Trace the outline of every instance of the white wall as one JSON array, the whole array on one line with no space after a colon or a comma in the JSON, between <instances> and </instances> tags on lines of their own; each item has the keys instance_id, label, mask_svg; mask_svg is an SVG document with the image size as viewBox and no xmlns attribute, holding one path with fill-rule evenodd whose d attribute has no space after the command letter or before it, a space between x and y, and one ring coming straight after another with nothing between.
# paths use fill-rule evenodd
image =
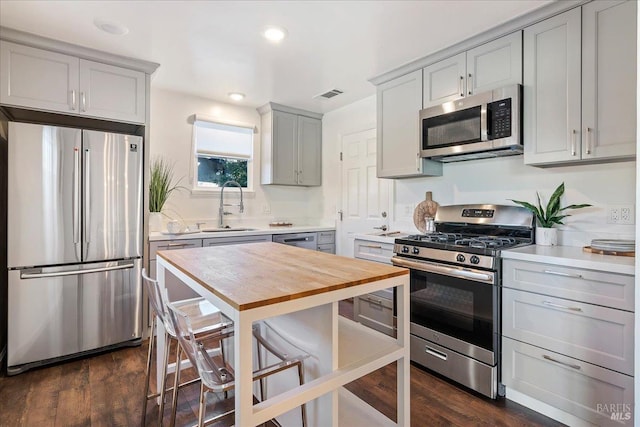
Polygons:
<instances>
[{"instance_id":1,"label":"white wall","mask_svg":"<svg viewBox=\"0 0 640 427\"><path fill-rule=\"evenodd\" d=\"M245 107L213 101L208 99L152 87L151 94L151 110L150 151L151 159L158 155L163 156L175 163L175 177L183 177L181 184L190 187L189 177L192 158L192 125L188 119L195 113L224 120L256 125L260 131L260 116L254 108ZM238 215L236 207L227 208L235 214L224 218L225 222L233 224L238 221L245 224L264 225L270 221L292 221L295 225L318 224L322 216L322 197L320 188L303 188L284 186L261 186L259 182L260 162L260 133L254 135L254 193L245 194L245 214ZM219 194L193 194L187 189L170 196L164 211L168 216L188 222L205 221L215 224L218 216ZM233 189L225 189L225 199L237 204L238 196ZM271 210L270 214L264 213L265 206Z\"/></svg>"},{"instance_id":2,"label":"white wall","mask_svg":"<svg viewBox=\"0 0 640 427\"><path fill-rule=\"evenodd\" d=\"M534 202L538 190L545 201L561 182L565 182L566 192L562 200L565 205L577 203L591 203L594 207L574 211L560 230L560 244L575 246L588 245L592 238L634 238L635 226L606 224L606 205L635 205L635 180L636 162L630 162L545 168L527 166L523 165L523 155L508 158L488 159L445 164L442 177L435 177L394 180L394 203L391 220L391 229L417 232L412 221L413 210L416 204L423 200L426 191L432 191L434 200L441 204L488 203L511 204L509 198ZM333 217L335 210L332 206L339 205L340 193L339 171L341 166L338 157L342 135L375 127L375 95L343 108L326 114L323 121L323 141L325 153L322 164L326 175L332 172L332 177L324 182L325 215Z\"/></svg>"}]
</instances>

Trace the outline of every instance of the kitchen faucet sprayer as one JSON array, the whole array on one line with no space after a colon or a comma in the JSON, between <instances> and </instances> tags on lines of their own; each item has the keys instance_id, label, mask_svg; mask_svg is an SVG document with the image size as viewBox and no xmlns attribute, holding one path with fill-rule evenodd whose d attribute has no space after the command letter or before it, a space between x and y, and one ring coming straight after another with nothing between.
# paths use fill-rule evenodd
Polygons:
<instances>
[{"instance_id":1,"label":"kitchen faucet sprayer","mask_svg":"<svg viewBox=\"0 0 640 427\"><path fill-rule=\"evenodd\" d=\"M244 210L242 186L238 182L230 180L232 181L226 181L221 187L220 199L219 214L219 222L218 224L219 228L224 228L224 223L223 218L225 214L230 214L230 212L225 212L224 207L223 198L224 188L229 185L233 185L238 187L240 191L240 196L239 213L243 213Z\"/></svg>"}]
</instances>

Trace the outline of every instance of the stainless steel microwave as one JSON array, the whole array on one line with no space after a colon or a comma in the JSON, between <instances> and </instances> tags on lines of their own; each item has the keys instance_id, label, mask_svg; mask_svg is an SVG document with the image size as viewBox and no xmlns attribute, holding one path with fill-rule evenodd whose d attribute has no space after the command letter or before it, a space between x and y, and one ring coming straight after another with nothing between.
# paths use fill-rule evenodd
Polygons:
<instances>
[{"instance_id":1,"label":"stainless steel microwave","mask_svg":"<svg viewBox=\"0 0 640 427\"><path fill-rule=\"evenodd\" d=\"M522 85L510 85L502 88L455 100L436 106L420 110L421 144L421 157L447 162L521 154L523 150L522 139Z\"/></svg>"}]
</instances>

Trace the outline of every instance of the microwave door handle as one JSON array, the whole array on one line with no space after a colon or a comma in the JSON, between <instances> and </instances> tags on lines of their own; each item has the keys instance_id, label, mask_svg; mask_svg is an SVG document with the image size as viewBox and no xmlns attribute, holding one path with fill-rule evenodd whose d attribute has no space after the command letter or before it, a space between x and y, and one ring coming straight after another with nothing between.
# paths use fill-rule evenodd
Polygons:
<instances>
[{"instance_id":1,"label":"microwave door handle","mask_svg":"<svg viewBox=\"0 0 640 427\"><path fill-rule=\"evenodd\" d=\"M484 102L481 106L481 137L481 141L488 141L488 131L489 131L487 122L488 114L487 115L488 104Z\"/></svg>"}]
</instances>

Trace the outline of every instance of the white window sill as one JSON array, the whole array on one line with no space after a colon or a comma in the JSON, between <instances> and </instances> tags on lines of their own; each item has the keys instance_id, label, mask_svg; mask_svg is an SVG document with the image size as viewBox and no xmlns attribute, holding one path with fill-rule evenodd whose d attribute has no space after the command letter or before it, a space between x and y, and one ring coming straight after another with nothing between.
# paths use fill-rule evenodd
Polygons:
<instances>
[{"instance_id":1,"label":"white window sill","mask_svg":"<svg viewBox=\"0 0 640 427\"><path fill-rule=\"evenodd\" d=\"M221 191L221 187L216 187L212 188L191 188L191 194L197 196L206 196L219 197ZM236 187L225 187L224 194L239 194L240 190ZM242 192L243 196L255 197L255 190L249 189L243 189Z\"/></svg>"}]
</instances>

